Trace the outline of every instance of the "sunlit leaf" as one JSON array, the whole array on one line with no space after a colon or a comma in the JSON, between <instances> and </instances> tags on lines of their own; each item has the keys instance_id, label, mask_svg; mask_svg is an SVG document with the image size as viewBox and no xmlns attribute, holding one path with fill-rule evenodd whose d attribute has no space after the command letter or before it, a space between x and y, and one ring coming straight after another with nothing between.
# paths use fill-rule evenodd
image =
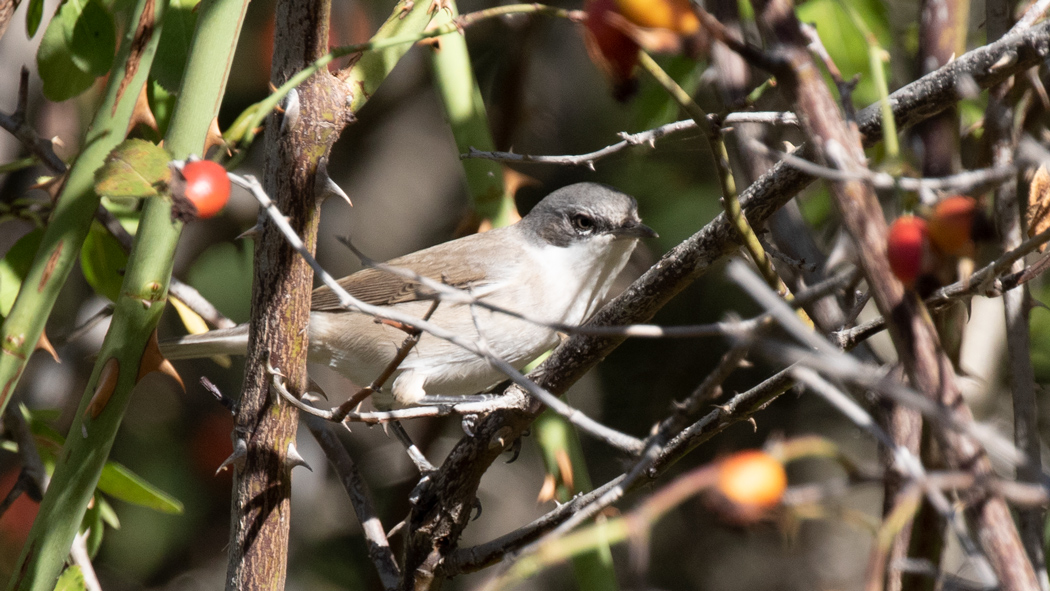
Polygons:
<instances>
[{"instance_id":1,"label":"sunlit leaf","mask_svg":"<svg viewBox=\"0 0 1050 591\"><path fill-rule=\"evenodd\" d=\"M133 139L120 143L107 157L106 162L95 174L95 190L97 194L112 197L137 197L141 198L158 195L158 187L170 180L171 173L168 164L171 156L162 148L145 140Z\"/></svg>"},{"instance_id":2,"label":"sunlit leaf","mask_svg":"<svg viewBox=\"0 0 1050 591\"><path fill-rule=\"evenodd\" d=\"M181 514L183 510L183 504L178 500L157 488L140 477L121 464L111 461L106 464L102 471L98 484L98 489L117 499L169 514Z\"/></svg>"}]
</instances>

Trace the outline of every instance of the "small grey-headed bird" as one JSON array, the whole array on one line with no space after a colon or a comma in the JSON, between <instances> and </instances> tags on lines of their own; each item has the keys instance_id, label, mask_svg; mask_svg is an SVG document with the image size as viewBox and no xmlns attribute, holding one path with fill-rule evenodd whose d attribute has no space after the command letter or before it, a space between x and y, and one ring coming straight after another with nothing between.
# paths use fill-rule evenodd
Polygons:
<instances>
[{"instance_id":1,"label":"small grey-headed bird","mask_svg":"<svg viewBox=\"0 0 1050 591\"><path fill-rule=\"evenodd\" d=\"M595 312L640 239L658 235L640 221L634 198L598 183L577 183L552 192L516 224L461 238L398 257L386 263L470 292L485 302L553 324L580 325ZM313 291L309 330L309 362L328 365L358 384L369 384L390 364L407 333L364 314L343 309L337 296L326 286ZM393 375L389 391L373 396L376 407L409 406L479 393L507 378L482 357L430 334L424 334ZM551 328L465 303L440 302L429 321L467 339L482 338L495 355L519 369L558 343L558 333ZM352 296L368 304L390 307L421 319L433 304L434 293L412 280L378 269L364 269L337 282ZM222 354L243 354L247 347L247 325L162 342L162 353L171 360Z\"/></svg>"}]
</instances>

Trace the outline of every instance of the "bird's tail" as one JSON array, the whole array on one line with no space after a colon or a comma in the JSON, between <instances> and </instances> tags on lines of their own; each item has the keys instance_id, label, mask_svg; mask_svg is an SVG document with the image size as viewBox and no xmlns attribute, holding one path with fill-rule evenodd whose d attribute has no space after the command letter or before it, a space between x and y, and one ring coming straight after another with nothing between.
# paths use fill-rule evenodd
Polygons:
<instances>
[{"instance_id":1,"label":"bird's tail","mask_svg":"<svg viewBox=\"0 0 1050 591\"><path fill-rule=\"evenodd\" d=\"M161 353L169 360L189 359L209 357L217 355L244 355L247 349L248 335L248 327L246 324L226 329L218 329L195 335L190 335L160 342Z\"/></svg>"}]
</instances>

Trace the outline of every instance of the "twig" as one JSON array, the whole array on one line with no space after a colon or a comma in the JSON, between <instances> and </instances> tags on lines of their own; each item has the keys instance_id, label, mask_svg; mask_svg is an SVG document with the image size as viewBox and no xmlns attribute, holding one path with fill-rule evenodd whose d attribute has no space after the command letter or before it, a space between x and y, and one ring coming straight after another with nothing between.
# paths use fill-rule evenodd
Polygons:
<instances>
[{"instance_id":1,"label":"twig","mask_svg":"<svg viewBox=\"0 0 1050 591\"><path fill-rule=\"evenodd\" d=\"M701 406L715 398L720 391L721 385L746 357L748 345L737 345L723 356L715 370L705 378L702 382L684 402L675 406L675 412L661 423L655 433L647 439L645 448L641 456L623 478L612 488L592 502L581 508L550 532L523 549L521 553L528 553L555 537L565 534L594 516L623 497L626 493L652 466L663 452L665 444L688 425L688 420Z\"/></svg>"},{"instance_id":2,"label":"twig","mask_svg":"<svg viewBox=\"0 0 1050 591\"><path fill-rule=\"evenodd\" d=\"M20 79L16 107L10 115L0 112L0 126L12 134L35 156L46 166L58 175L66 172L67 165L54 153L52 141L40 137L27 120L29 70L23 66L20 72Z\"/></svg>"},{"instance_id":3,"label":"twig","mask_svg":"<svg viewBox=\"0 0 1050 591\"><path fill-rule=\"evenodd\" d=\"M718 175L721 192L720 202L724 211L740 235L741 241L747 252L769 285L785 298L791 299L790 291L777 273L771 260L765 252L752 226L743 212L733 175L729 163L728 154L720 128L708 121L706 114L684 89L656 63L650 55L644 51L639 53L639 65L689 114L706 136ZM804 315L804 311L798 311Z\"/></svg>"},{"instance_id":4,"label":"twig","mask_svg":"<svg viewBox=\"0 0 1050 591\"><path fill-rule=\"evenodd\" d=\"M1028 457L1028 462L1017 469L1017 479L1026 482L1038 482L1042 475L1037 400L1031 354L1029 324L1032 299L1026 285L1003 293L1010 389L1013 406L1014 442ZM993 166L1006 166L1014 164L1020 134L1014 131L1015 119L1023 121L1026 113L1024 106L1011 104L1010 92L1014 85L1012 80L1001 83L990 90L985 115L985 138ZM1025 201L1019 198L1016 176L995 187L995 220L1004 250L1016 249L1025 240L1022 213ZM1050 591L1050 579L1047 575L1043 533L1045 510L1037 508L1018 511L1017 521L1022 542L1035 570L1041 591ZM1041 0L1029 8L1021 20L1032 19L1020 27L1024 28L1044 13L1050 3ZM1024 261L1018 259L1008 268L1011 273L1021 273L1025 267ZM988 11L993 17L996 11L989 7ZM1002 2L1008 11L1010 3ZM1000 33L989 29L989 35Z\"/></svg>"},{"instance_id":5,"label":"twig","mask_svg":"<svg viewBox=\"0 0 1050 591\"><path fill-rule=\"evenodd\" d=\"M933 507L950 523L968 555L973 559L981 555L964 525L952 509L952 504L940 490L927 486L924 467L918 457L907 448L897 444L866 410L811 368L794 364L789 370L793 376L827 401L858 426L867 431L878 441L891 451L896 467L922 487ZM777 310L784 307L777 297L741 263L735 261L730 263L727 274L755 299L775 315L785 329L808 347L816 347L817 353L812 357L834 356L834 363L827 363L824 367L832 365L845 369L847 356L836 351L828 343L806 327L789 311ZM985 580L994 580L994 574L988 564L982 560L979 564L981 573ZM761 348L767 351L774 348L763 342ZM927 400L916 394L914 398L927 404ZM943 415L938 408L938 416Z\"/></svg>"},{"instance_id":6,"label":"twig","mask_svg":"<svg viewBox=\"0 0 1050 591\"><path fill-rule=\"evenodd\" d=\"M755 348L787 365L800 363L841 380L867 388L914 408L945 429L968 435L985 447L994 451L1015 465L1022 465L1028 460L1022 451L993 431L981 428L972 421L963 421L953 416L939 404L892 380L885 379L885 371L878 367L866 364L837 349L798 320L790 309L764 287L742 263L734 262L726 269L731 278L742 286L754 299L768 310L791 336L803 344L805 349L773 344L769 338L752 343Z\"/></svg>"},{"instance_id":7,"label":"twig","mask_svg":"<svg viewBox=\"0 0 1050 591\"><path fill-rule=\"evenodd\" d=\"M578 155L540 155L518 154L513 152L483 151L471 147L467 153L459 155L461 159L478 158L506 162L584 166L593 170L595 162L631 147L646 146L650 149L655 148L656 141L665 137L698 128L695 120L690 119L673 122L653 129L633 134L620 132L621 141L592 152ZM776 125L790 125L797 126L798 120L793 113L783 112L736 112L728 115L721 121L722 131L732 130L734 125L745 123L762 123ZM715 115L707 115L713 125L720 124Z\"/></svg>"},{"instance_id":8,"label":"twig","mask_svg":"<svg viewBox=\"0 0 1050 591\"><path fill-rule=\"evenodd\" d=\"M86 546L86 542L89 532L85 531L77 534L70 549L70 554L73 563L80 569L87 591L103 591L94 569Z\"/></svg>"},{"instance_id":9,"label":"twig","mask_svg":"<svg viewBox=\"0 0 1050 591\"><path fill-rule=\"evenodd\" d=\"M795 155L795 152L788 153L773 149L756 140L750 140L747 145L751 148L779 159L789 165L816 177L834 181L862 180L870 182L877 188L886 189L898 188L909 191L949 191L961 193L977 192L984 188L1002 183L1016 175L1017 171L1013 165L1006 164L983 169L971 170L939 178L917 178L897 176L866 169L849 172L820 165Z\"/></svg>"},{"instance_id":10,"label":"twig","mask_svg":"<svg viewBox=\"0 0 1050 591\"><path fill-rule=\"evenodd\" d=\"M325 422L315 417L307 415L303 419L307 427L324 452L326 457L338 476L346 491L357 516L367 543L369 556L372 560L384 589L390 591L397 589L400 576L400 572L383 527L376 511L366 484L358 471L355 463L342 443Z\"/></svg>"}]
</instances>

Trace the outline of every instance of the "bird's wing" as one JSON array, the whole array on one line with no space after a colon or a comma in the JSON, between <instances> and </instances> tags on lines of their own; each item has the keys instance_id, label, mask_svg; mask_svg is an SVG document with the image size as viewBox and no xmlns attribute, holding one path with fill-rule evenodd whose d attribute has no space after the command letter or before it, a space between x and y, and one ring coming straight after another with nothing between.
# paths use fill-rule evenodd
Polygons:
<instances>
[{"instance_id":1,"label":"bird's wing","mask_svg":"<svg viewBox=\"0 0 1050 591\"><path fill-rule=\"evenodd\" d=\"M457 288L463 289L480 287L487 283L486 276L477 260L477 255L483 251L477 248L476 240L461 239L441 246L455 245L460 248L444 248L440 256L441 262L437 262L432 248L420 251L389 261L387 265L407 269ZM365 303L379 306L429 299L433 296L433 291L425 288L419 283L383 270L368 268L338 280L339 285L355 298ZM342 310L338 296L325 285L313 290L311 311L333 311Z\"/></svg>"}]
</instances>

